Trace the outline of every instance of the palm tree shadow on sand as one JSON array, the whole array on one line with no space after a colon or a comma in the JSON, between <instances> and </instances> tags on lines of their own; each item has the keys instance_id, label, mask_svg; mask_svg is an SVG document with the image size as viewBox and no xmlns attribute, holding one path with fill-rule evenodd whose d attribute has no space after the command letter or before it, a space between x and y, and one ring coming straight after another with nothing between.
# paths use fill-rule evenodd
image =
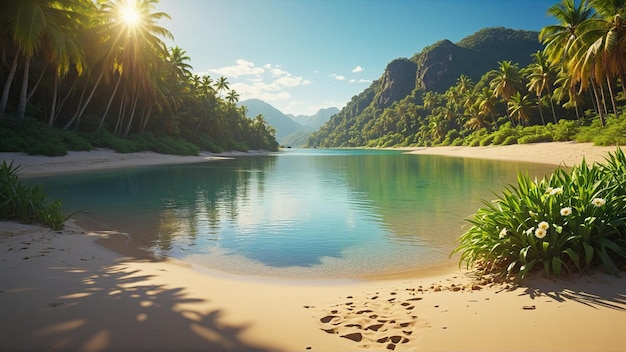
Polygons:
<instances>
[{"instance_id":1,"label":"palm tree shadow on sand","mask_svg":"<svg viewBox=\"0 0 626 352\"><path fill-rule=\"evenodd\" d=\"M43 314L38 315L37 320L27 317L13 320L9 332L2 340L3 348L25 350L119 351L214 351L264 351L269 349L247 344L240 339L240 334L248 327L229 325L221 322L224 313L218 309L203 314L185 307L190 304L208 302L205 298L190 297L183 288L151 284L147 280L153 276L129 270L122 263L90 269L74 268L48 268L49 272L43 274L39 287L45 287L46 293L51 293L50 301L42 304ZM71 284L54 284L55 275L72 276ZM39 289L29 290L33 294ZM14 312L13 316L18 316L20 312Z\"/></svg>"}]
</instances>

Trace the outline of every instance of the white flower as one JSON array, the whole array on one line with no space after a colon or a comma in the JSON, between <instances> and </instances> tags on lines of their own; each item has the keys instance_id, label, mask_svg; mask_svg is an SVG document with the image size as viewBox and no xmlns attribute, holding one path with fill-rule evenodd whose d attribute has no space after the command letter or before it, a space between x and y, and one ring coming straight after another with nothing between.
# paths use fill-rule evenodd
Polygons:
<instances>
[{"instance_id":1,"label":"white flower","mask_svg":"<svg viewBox=\"0 0 626 352\"><path fill-rule=\"evenodd\" d=\"M544 230L544 231L549 229L550 226L548 222L544 221L543 221L538 224L538 229Z\"/></svg>"},{"instance_id":2,"label":"white flower","mask_svg":"<svg viewBox=\"0 0 626 352\"><path fill-rule=\"evenodd\" d=\"M606 200L602 198L595 198L592 200L592 204L597 207L601 207L606 204Z\"/></svg>"},{"instance_id":3,"label":"white flower","mask_svg":"<svg viewBox=\"0 0 626 352\"><path fill-rule=\"evenodd\" d=\"M499 236L499 238L502 239L507 236L507 230L508 229L504 228L500 231Z\"/></svg>"},{"instance_id":4,"label":"white flower","mask_svg":"<svg viewBox=\"0 0 626 352\"><path fill-rule=\"evenodd\" d=\"M563 191L561 187L556 187L558 188L554 188L550 191L550 195L555 195L562 194Z\"/></svg>"},{"instance_id":5,"label":"white flower","mask_svg":"<svg viewBox=\"0 0 626 352\"><path fill-rule=\"evenodd\" d=\"M530 228L527 230L525 232L526 235L530 235L534 232L535 228L533 227L531 228Z\"/></svg>"},{"instance_id":6,"label":"white flower","mask_svg":"<svg viewBox=\"0 0 626 352\"><path fill-rule=\"evenodd\" d=\"M572 208L570 207L565 207L560 210L560 215L563 216L568 216L572 214Z\"/></svg>"},{"instance_id":7,"label":"white flower","mask_svg":"<svg viewBox=\"0 0 626 352\"><path fill-rule=\"evenodd\" d=\"M544 238L547 234L547 231L545 229L539 228L535 231L535 236L539 239L540 239Z\"/></svg>"},{"instance_id":8,"label":"white flower","mask_svg":"<svg viewBox=\"0 0 626 352\"><path fill-rule=\"evenodd\" d=\"M545 192L545 193L550 194L552 194L553 190L553 189L552 187L548 187Z\"/></svg>"}]
</instances>

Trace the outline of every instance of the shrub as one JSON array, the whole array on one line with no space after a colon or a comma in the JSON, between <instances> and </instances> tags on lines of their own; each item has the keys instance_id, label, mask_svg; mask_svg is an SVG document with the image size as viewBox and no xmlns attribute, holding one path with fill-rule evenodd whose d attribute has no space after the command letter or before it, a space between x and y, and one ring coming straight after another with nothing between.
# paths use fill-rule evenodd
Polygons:
<instances>
[{"instance_id":1,"label":"shrub","mask_svg":"<svg viewBox=\"0 0 626 352\"><path fill-rule=\"evenodd\" d=\"M517 138L517 143L522 144L536 143L547 142L552 142L553 140L552 135L546 132L547 133L539 134L527 135L523 136L518 139Z\"/></svg>"},{"instance_id":2,"label":"shrub","mask_svg":"<svg viewBox=\"0 0 626 352\"><path fill-rule=\"evenodd\" d=\"M539 181L530 179L527 175L519 174L517 186L508 186L499 198L492 202L484 202L484 206L469 221L473 226L460 237L460 244L453 253L461 252L460 263L465 262L468 268L473 265L482 273L492 273L502 277L515 277L520 281L536 267L542 267L546 276L558 276L565 272L587 272L600 266L610 273L617 275L618 271L615 261L626 257L626 229L624 224L626 217L626 156L618 149L615 154L609 154L606 164L595 164L590 167L584 162L570 171L559 169Z\"/></svg>"},{"instance_id":3,"label":"shrub","mask_svg":"<svg viewBox=\"0 0 626 352\"><path fill-rule=\"evenodd\" d=\"M480 140L479 144L481 145L479 146L486 146L491 144L494 138L494 135L492 134L490 134Z\"/></svg>"},{"instance_id":4,"label":"shrub","mask_svg":"<svg viewBox=\"0 0 626 352\"><path fill-rule=\"evenodd\" d=\"M46 193L41 185L33 186L23 184L18 177L19 166L14 168L12 163L8 164L4 161L0 165L0 219L5 220L16 220L26 224L40 223L50 227L55 230L62 229L68 217L64 216L61 210L61 200L48 201Z\"/></svg>"}]
</instances>

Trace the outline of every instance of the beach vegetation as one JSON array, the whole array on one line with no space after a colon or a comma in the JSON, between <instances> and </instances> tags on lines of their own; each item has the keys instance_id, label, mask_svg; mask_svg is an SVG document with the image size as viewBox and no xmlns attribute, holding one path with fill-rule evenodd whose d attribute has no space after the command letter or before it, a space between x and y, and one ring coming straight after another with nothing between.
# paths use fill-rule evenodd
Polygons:
<instances>
[{"instance_id":1,"label":"beach vegetation","mask_svg":"<svg viewBox=\"0 0 626 352\"><path fill-rule=\"evenodd\" d=\"M508 186L494 201L483 201L484 205L469 220L471 228L460 237L460 243L453 253L460 253L460 262L482 274L493 274L498 277L521 280L530 273L541 269L546 277L557 277L565 274L588 273L598 268L611 274L618 275L620 266L626 258L626 157L619 147L615 153L610 153L604 163L596 163L591 166L584 162L570 169L560 168L539 180L522 173L518 175L517 184Z\"/></svg>"},{"instance_id":2,"label":"beach vegetation","mask_svg":"<svg viewBox=\"0 0 626 352\"><path fill-rule=\"evenodd\" d=\"M215 79L207 75L194 75L186 51L177 46L167 47L164 41L173 39L169 30L162 26L170 16L156 9L158 0L71 0L53 1L35 0L29 1L10 0L0 2L0 41L4 60L0 60L0 76L3 80L0 95L0 134L7 137L0 141L0 151L22 151L30 154L65 155L68 150L88 150L101 147L108 147L121 152L151 150L155 152L189 155L203 150L220 151L231 148L276 150L275 130L263 119L249 117L245 108L237 106L239 95L230 85L226 77Z\"/></svg>"},{"instance_id":3,"label":"beach vegetation","mask_svg":"<svg viewBox=\"0 0 626 352\"><path fill-rule=\"evenodd\" d=\"M59 230L63 228L66 220L70 218L62 213L62 204L60 200L49 200L46 192L41 185L29 185L20 180L18 175L20 167L4 161L0 165L0 220L6 220L17 221L27 224L41 224L49 227L55 230Z\"/></svg>"},{"instance_id":4,"label":"beach vegetation","mask_svg":"<svg viewBox=\"0 0 626 352\"><path fill-rule=\"evenodd\" d=\"M395 146L429 146L458 145L475 146L568 141L591 142L597 145L623 145L625 133L626 75L626 9L621 2L598 0L559 0L546 12L555 22L534 33L494 28L484 29L456 43L443 41L426 48L412 58L419 72L431 69L441 63L427 62L429 57L453 56L460 51L464 58L448 64L438 72L442 77L451 72L462 72L455 83L452 77L445 77L445 85L441 82L432 82L430 89L423 88L428 83L424 80L405 96L383 105L378 97L386 95L383 79L376 81L360 95L354 97L343 110L318 131L312 134L308 142L310 147L354 147L364 145L375 147L388 146L392 135L397 142ZM506 59L500 59L489 69L478 72L476 61L469 57L479 48L482 62L502 54ZM533 42L540 45L524 58L509 59L528 49ZM443 138L454 130L459 139ZM506 42L499 42L499 38L506 38Z\"/></svg>"}]
</instances>

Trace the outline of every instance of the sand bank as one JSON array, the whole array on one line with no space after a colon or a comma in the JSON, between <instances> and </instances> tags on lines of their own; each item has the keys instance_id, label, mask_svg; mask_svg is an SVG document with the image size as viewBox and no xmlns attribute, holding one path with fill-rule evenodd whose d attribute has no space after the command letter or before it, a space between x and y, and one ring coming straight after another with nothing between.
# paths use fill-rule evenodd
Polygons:
<instances>
[{"instance_id":1,"label":"sand bank","mask_svg":"<svg viewBox=\"0 0 626 352\"><path fill-rule=\"evenodd\" d=\"M556 165L562 165L570 167L581 163L584 158L587 163L604 162L604 159L609 152L615 152L618 147L612 146L595 146L590 143L562 142L552 142L550 143L543 143L502 146L487 146L479 147L451 146L416 148L406 148L410 154L415 154L438 155L456 157L498 160L511 160Z\"/></svg>"},{"instance_id":2,"label":"sand bank","mask_svg":"<svg viewBox=\"0 0 626 352\"><path fill-rule=\"evenodd\" d=\"M350 351L354 350L443 351L621 351L626 343L626 336L621 333L621 324L626 315L626 280L600 274L555 281L539 278L529 279L524 287L516 288L472 279L465 272L452 268L443 273L434 269L417 273L412 277L358 281L301 281L246 279L202 271L172 260L160 261L123 256L96 244L110 235L106 233L88 233L70 223L64 231L53 232L39 227L0 222L0 306L4 319L0 319L0 350L58 350L91 351L134 350L167 351L203 350L262 351ZM563 152L570 144L548 144L550 153ZM596 153L594 147L587 145L582 154L571 160ZM116 237L118 245L124 246L124 238ZM537 156L538 150L522 153Z\"/></svg>"},{"instance_id":3,"label":"sand bank","mask_svg":"<svg viewBox=\"0 0 626 352\"><path fill-rule=\"evenodd\" d=\"M21 165L20 176L39 176L64 173L142 166L175 164L196 163L207 161L226 159L238 156L259 155L265 155L269 153L265 151L237 152L213 153L203 152L196 156L184 156L165 154L160 154L152 152L124 153L119 153L106 149L98 149L90 151L71 151L65 156L54 157L40 156L30 156L24 153L0 153L0 161L12 162L16 165Z\"/></svg>"}]
</instances>

